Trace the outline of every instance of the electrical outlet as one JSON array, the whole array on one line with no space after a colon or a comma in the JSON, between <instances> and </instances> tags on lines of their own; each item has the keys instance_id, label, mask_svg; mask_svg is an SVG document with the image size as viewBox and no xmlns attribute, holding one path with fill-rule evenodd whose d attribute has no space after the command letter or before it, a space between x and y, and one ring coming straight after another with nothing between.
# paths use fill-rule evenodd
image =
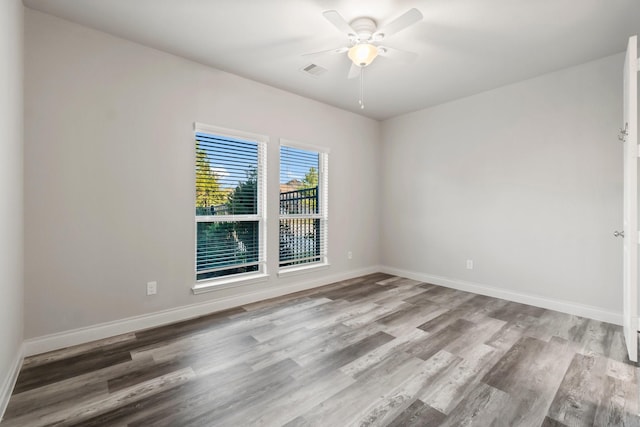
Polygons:
<instances>
[{"instance_id":1,"label":"electrical outlet","mask_svg":"<svg viewBox=\"0 0 640 427\"><path fill-rule=\"evenodd\" d=\"M468 259L467 261L466 259L466 268L470 270L474 269L473 268L473 260Z\"/></svg>"},{"instance_id":2,"label":"electrical outlet","mask_svg":"<svg viewBox=\"0 0 640 427\"><path fill-rule=\"evenodd\" d=\"M152 281L147 283L147 295L153 295L157 294L157 283L156 281Z\"/></svg>"},{"instance_id":3,"label":"electrical outlet","mask_svg":"<svg viewBox=\"0 0 640 427\"><path fill-rule=\"evenodd\" d=\"M348 259L352 259L353 255L351 251L348 251L347 253L347 257Z\"/></svg>"}]
</instances>

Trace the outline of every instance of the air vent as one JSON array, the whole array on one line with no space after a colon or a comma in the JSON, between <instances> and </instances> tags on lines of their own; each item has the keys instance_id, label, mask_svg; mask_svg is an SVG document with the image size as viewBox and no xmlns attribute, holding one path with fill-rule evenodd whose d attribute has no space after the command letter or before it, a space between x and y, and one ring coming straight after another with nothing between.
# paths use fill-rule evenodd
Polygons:
<instances>
[{"instance_id":1,"label":"air vent","mask_svg":"<svg viewBox=\"0 0 640 427\"><path fill-rule=\"evenodd\" d=\"M317 78L328 71L327 69L320 66L316 64L310 64L300 69L302 72L312 77Z\"/></svg>"}]
</instances>

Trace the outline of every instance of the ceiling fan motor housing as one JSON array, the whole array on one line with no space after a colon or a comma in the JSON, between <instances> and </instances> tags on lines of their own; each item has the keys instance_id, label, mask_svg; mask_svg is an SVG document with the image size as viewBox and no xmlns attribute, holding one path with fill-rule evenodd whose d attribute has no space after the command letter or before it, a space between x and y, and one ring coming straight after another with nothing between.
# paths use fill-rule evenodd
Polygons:
<instances>
[{"instance_id":1,"label":"ceiling fan motor housing","mask_svg":"<svg viewBox=\"0 0 640 427\"><path fill-rule=\"evenodd\" d=\"M376 22L372 18L360 17L362 18L357 18L350 22L350 26L356 31L355 38L357 43L367 42L371 41L374 34L377 28Z\"/></svg>"}]
</instances>

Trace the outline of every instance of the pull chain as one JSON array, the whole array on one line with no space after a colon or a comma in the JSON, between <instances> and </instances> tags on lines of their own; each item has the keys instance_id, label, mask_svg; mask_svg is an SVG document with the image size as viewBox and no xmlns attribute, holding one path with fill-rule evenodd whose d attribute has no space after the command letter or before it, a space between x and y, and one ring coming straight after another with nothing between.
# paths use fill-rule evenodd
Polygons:
<instances>
[{"instance_id":1,"label":"pull chain","mask_svg":"<svg viewBox=\"0 0 640 427\"><path fill-rule=\"evenodd\" d=\"M360 95L359 104L361 109L365 109L364 102L364 68L362 65L360 68Z\"/></svg>"}]
</instances>

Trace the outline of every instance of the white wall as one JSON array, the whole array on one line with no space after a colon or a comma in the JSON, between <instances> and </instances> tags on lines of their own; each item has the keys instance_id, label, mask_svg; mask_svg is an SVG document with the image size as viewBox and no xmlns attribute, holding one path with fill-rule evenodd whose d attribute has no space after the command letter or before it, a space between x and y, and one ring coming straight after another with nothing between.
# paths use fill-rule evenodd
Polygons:
<instances>
[{"instance_id":1,"label":"white wall","mask_svg":"<svg viewBox=\"0 0 640 427\"><path fill-rule=\"evenodd\" d=\"M10 391L13 373L20 358L19 353L23 338L23 221L22 217L23 155L23 6L20 0L0 1L0 72L0 151L0 417L3 411L4 399Z\"/></svg>"},{"instance_id":2,"label":"white wall","mask_svg":"<svg viewBox=\"0 0 640 427\"><path fill-rule=\"evenodd\" d=\"M621 54L378 123L374 121L37 12L26 10L25 159L25 337L32 338L266 289L281 289L298 282L317 284L369 270L381 263L390 271L454 284L472 284L502 295L585 307L589 313L614 320L621 310L621 241L610 234L621 227L621 146L616 140L621 114ZM197 121L270 136L268 186L272 195L278 191L278 137L330 147L330 269L302 276L277 278L277 239L269 240L269 283L195 296L189 291L193 281L193 155L192 122ZM268 225L272 235L277 228L277 204L270 203ZM158 280L159 295L145 297L145 282ZM466 259L474 259L474 270L465 269ZM346 251L354 251L354 260L346 260Z\"/></svg>"},{"instance_id":3,"label":"white wall","mask_svg":"<svg viewBox=\"0 0 640 427\"><path fill-rule=\"evenodd\" d=\"M615 316L621 312L621 240L612 237L613 231L621 229L622 201L622 148L616 138L621 119L622 67L623 55L617 55L385 121L382 125L384 173L381 243L381 262L392 270L424 277L435 276L442 282L453 284L476 284L515 295L529 296L587 306ZM474 270L466 270L466 259L474 260Z\"/></svg>"},{"instance_id":4,"label":"white wall","mask_svg":"<svg viewBox=\"0 0 640 427\"><path fill-rule=\"evenodd\" d=\"M380 147L378 122L71 23L31 10L26 10L25 101L25 276L26 338L32 338L256 290L308 281L321 282L375 268L378 262L379 201L377 187ZM194 146L192 124L196 121L270 136L268 151L269 193L278 194L278 137L330 148L330 270L281 279L277 279L277 202L268 206L269 258L270 282L195 296L189 291L194 282ZM145 283L157 279L159 294L150 298L145 295ZM346 253L353 250L354 260L347 260Z\"/></svg>"}]
</instances>

